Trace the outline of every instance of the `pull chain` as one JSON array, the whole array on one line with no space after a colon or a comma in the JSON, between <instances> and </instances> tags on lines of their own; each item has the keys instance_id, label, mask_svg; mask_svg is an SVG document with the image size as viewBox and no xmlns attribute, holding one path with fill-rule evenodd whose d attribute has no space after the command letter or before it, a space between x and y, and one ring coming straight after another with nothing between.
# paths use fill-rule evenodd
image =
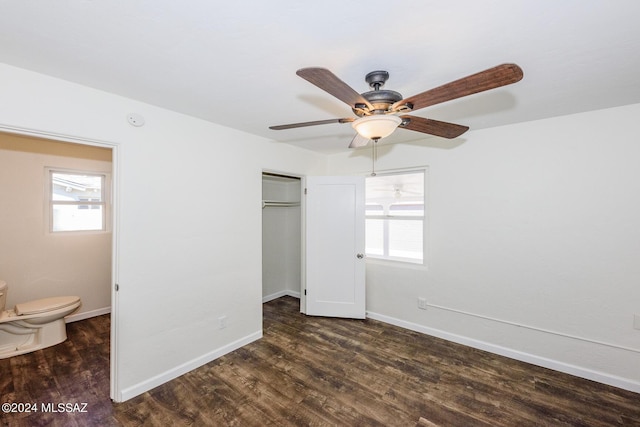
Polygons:
<instances>
[{"instance_id":1,"label":"pull chain","mask_svg":"<svg viewBox=\"0 0 640 427\"><path fill-rule=\"evenodd\" d=\"M373 139L372 152L372 171L371 176L376 176L375 168L375 164L377 160L377 143L379 140L379 138L375 138Z\"/></svg>"}]
</instances>

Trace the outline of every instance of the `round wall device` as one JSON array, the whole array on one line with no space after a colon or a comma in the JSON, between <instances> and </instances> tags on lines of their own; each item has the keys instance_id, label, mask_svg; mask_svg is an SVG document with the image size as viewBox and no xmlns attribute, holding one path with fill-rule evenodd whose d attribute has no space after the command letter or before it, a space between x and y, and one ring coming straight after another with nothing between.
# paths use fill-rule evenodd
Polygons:
<instances>
[{"instance_id":1,"label":"round wall device","mask_svg":"<svg viewBox=\"0 0 640 427\"><path fill-rule=\"evenodd\" d=\"M133 113L129 113L127 116L127 121L133 126L140 127L144 125L145 123L144 117L139 114Z\"/></svg>"}]
</instances>

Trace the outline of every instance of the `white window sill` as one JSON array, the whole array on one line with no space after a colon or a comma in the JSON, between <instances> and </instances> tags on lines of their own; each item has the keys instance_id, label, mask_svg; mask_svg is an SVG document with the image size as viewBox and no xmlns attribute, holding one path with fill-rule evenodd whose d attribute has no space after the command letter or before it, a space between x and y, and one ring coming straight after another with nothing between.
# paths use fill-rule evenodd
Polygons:
<instances>
[{"instance_id":1,"label":"white window sill","mask_svg":"<svg viewBox=\"0 0 640 427\"><path fill-rule=\"evenodd\" d=\"M367 264L372 264L381 265L398 268L403 268L417 270L421 270L425 271L428 269L426 264L423 262L420 263L416 262L401 260L402 259L395 260L391 259L379 258L369 255L365 257Z\"/></svg>"}]
</instances>

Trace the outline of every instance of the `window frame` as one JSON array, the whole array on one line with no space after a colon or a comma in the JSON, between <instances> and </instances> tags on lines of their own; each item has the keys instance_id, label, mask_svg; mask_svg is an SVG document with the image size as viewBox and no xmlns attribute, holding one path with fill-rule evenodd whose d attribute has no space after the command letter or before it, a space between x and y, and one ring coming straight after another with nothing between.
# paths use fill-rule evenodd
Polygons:
<instances>
[{"instance_id":1,"label":"window frame","mask_svg":"<svg viewBox=\"0 0 640 427\"><path fill-rule=\"evenodd\" d=\"M424 166L400 169L380 171L374 176L369 175L365 176L365 183L368 178L373 178L383 176L403 175L408 174L421 173L423 178L423 192L422 196L423 212L422 216L394 215L390 215L389 212L385 212L385 207L379 204L382 208L379 214L367 214L367 206L371 206L365 190L365 221L371 219L382 220L383 234L383 255L366 252L367 260L383 264L387 263L409 267L426 268L427 264L427 229L428 231L427 198L428 168ZM408 220L419 220L422 224L422 259L408 258L388 255L390 251L389 244L389 226L391 221L405 221Z\"/></svg>"},{"instance_id":2,"label":"window frame","mask_svg":"<svg viewBox=\"0 0 640 427\"><path fill-rule=\"evenodd\" d=\"M45 226L48 233L54 235L69 234L84 234L107 233L111 232L111 224L110 220L111 216L111 177L109 172L92 170L78 169L71 169L55 167L45 167ZM66 200L54 200L53 183L53 174L82 175L101 177L101 201L85 200L72 201ZM96 206L101 207L102 219L102 229L96 229L54 230L54 205L79 206L88 206L91 210L91 207Z\"/></svg>"}]
</instances>

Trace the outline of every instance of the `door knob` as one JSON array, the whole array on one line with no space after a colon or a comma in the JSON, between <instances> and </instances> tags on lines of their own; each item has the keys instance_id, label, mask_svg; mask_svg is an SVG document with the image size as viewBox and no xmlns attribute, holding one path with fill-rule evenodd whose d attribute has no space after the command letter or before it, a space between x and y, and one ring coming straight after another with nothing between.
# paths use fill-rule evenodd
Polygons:
<instances>
[{"instance_id":1,"label":"door knob","mask_svg":"<svg viewBox=\"0 0 640 427\"><path fill-rule=\"evenodd\" d=\"M362 259L364 258L364 254L360 253L358 253L357 256L358 259Z\"/></svg>"}]
</instances>

